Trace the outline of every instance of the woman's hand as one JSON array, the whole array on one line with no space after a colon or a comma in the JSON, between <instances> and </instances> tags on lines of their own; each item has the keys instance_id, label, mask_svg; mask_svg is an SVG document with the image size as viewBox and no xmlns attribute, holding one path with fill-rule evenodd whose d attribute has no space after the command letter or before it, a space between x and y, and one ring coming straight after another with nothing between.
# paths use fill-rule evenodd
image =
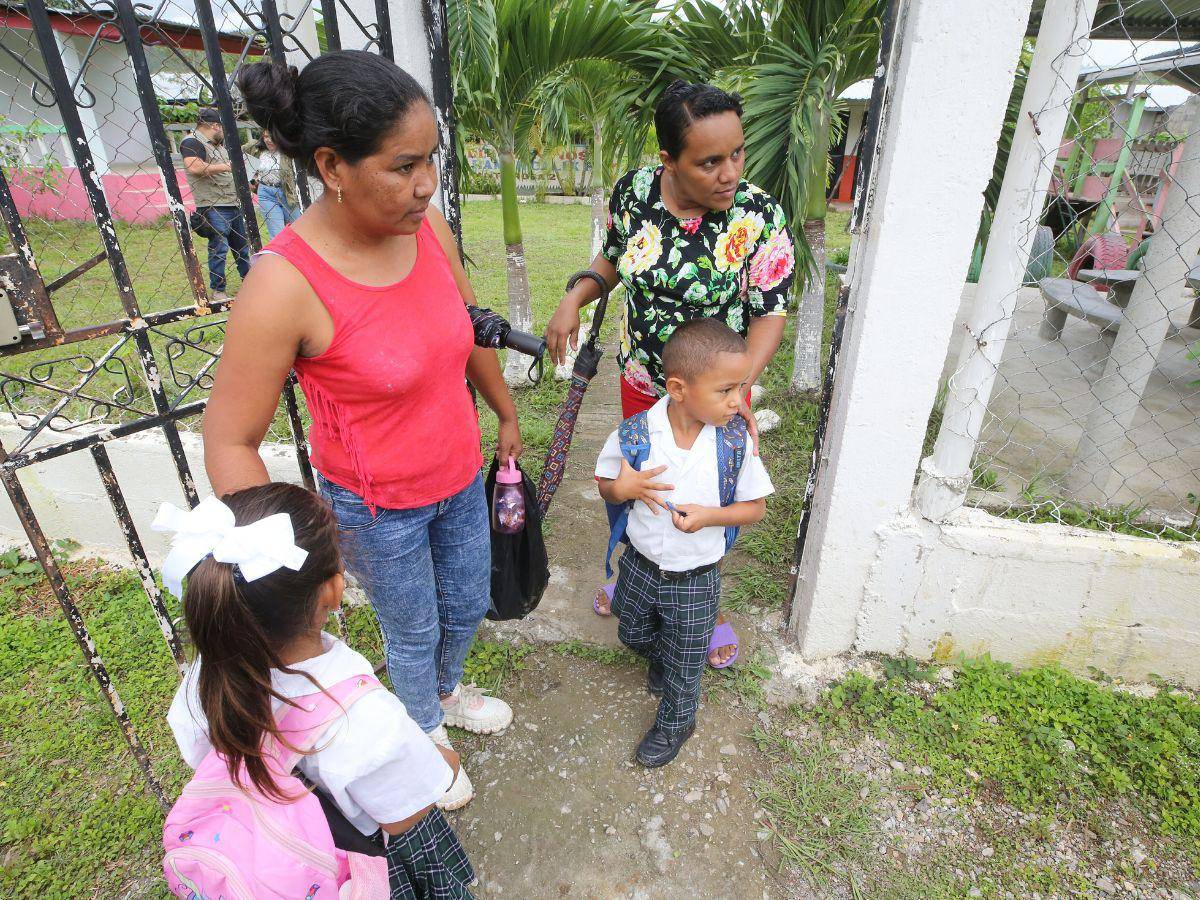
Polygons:
<instances>
[{"instance_id":1,"label":"woman's hand","mask_svg":"<svg viewBox=\"0 0 1200 900\"><path fill-rule=\"evenodd\" d=\"M496 448L496 455L501 465L507 464L508 458L519 459L523 452L523 444L517 419L513 417L500 420Z\"/></svg>"},{"instance_id":2,"label":"woman's hand","mask_svg":"<svg viewBox=\"0 0 1200 900\"><path fill-rule=\"evenodd\" d=\"M564 296L548 324L545 335L551 361L557 366L565 363L568 341L572 350L577 350L580 327L579 314L579 304L573 295L574 291Z\"/></svg>"},{"instance_id":3,"label":"woman's hand","mask_svg":"<svg viewBox=\"0 0 1200 900\"><path fill-rule=\"evenodd\" d=\"M759 456L759 431L757 421L753 413L747 400L744 396L741 403L741 407L738 414L746 421L748 433L752 441L753 453L755 456Z\"/></svg>"}]
</instances>

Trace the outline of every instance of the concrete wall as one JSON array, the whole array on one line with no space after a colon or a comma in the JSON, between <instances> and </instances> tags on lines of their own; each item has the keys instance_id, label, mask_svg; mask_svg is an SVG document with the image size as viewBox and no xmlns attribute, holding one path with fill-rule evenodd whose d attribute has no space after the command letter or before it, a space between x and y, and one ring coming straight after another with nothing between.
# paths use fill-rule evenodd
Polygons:
<instances>
[{"instance_id":1,"label":"concrete wall","mask_svg":"<svg viewBox=\"0 0 1200 900\"><path fill-rule=\"evenodd\" d=\"M982 511L963 508L939 526L910 513L898 516L877 530L878 545L859 609L854 649L952 661L962 652L970 656L984 653L1022 665L1057 663L1081 673L1091 667L1129 679L1144 680L1150 673L1200 687L1200 617L1197 599L1200 570L1200 546L1088 531L1052 524L1031 525L997 518Z\"/></svg>"}]
</instances>

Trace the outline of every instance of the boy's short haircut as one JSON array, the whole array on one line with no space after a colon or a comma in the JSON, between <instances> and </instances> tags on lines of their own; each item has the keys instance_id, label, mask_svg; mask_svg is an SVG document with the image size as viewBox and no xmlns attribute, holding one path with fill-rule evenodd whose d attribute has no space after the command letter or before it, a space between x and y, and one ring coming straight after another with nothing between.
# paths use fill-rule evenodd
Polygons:
<instances>
[{"instance_id":1,"label":"boy's short haircut","mask_svg":"<svg viewBox=\"0 0 1200 900\"><path fill-rule=\"evenodd\" d=\"M707 370L718 353L747 353L747 344L744 338L718 319L710 318L697 318L684 323L676 328L666 343L662 355L662 364L665 377L678 377L686 381L691 381Z\"/></svg>"}]
</instances>

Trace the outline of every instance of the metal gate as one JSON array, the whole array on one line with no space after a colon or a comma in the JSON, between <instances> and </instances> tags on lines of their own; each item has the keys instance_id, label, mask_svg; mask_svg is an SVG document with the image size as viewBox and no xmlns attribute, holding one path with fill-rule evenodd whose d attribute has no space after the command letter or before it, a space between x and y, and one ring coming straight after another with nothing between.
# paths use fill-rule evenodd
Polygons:
<instances>
[{"instance_id":1,"label":"metal gate","mask_svg":"<svg viewBox=\"0 0 1200 900\"><path fill-rule=\"evenodd\" d=\"M396 59L392 13L417 10L401 0L193 0L159 0L155 6L124 0L47 2L26 0L23 7L8 5L0 40L2 74L19 89L10 92L0 179L0 208L10 247L0 260L0 378L0 403L24 433L16 444L0 447L0 477L71 629L150 788L165 807L167 799L95 644L18 474L24 467L85 451L92 457L169 650L182 674L186 663L180 638L154 576L106 446L114 440L153 430L162 431L184 496L192 506L200 500L179 432L203 412L220 348L227 303L209 298L173 156L169 86L183 84L220 112L252 251L262 244L246 161L238 138L240 123L231 87L237 67L247 60L274 59L301 65L325 50L366 49ZM442 145L441 187L446 214L457 234L458 205L444 0L419 0ZM288 379L278 420L294 444L304 482L313 485L294 379ZM298 179L303 205L310 203L310 187L302 174ZM125 237L143 258L131 257ZM97 283L105 264L111 277ZM136 146L146 151L139 166ZM42 276L51 263L56 276Z\"/></svg>"}]
</instances>

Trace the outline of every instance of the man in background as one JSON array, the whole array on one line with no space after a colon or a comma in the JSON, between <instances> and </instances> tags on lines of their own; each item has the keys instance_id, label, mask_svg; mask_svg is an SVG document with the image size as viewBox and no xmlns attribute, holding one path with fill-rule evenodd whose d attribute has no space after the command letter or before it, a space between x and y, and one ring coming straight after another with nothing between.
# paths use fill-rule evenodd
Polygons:
<instances>
[{"instance_id":1,"label":"man in background","mask_svg":"<svg viewBox=\"0 0 1200 900\"><path fill-rule=\"evenodd\" d=\"M210 286L213 299L219 301L228 300L225 270L227 253L232 249L238 273L244 278L249 269L249 245L246 226L234 185L229 155L224 145L224 135L218 111L212 107L200 110L195 131L181 142L180 147L188 183L191 189L197 212L206 218L215 235L209 240L208 259Z\"/></svg>"}]
</instances>

